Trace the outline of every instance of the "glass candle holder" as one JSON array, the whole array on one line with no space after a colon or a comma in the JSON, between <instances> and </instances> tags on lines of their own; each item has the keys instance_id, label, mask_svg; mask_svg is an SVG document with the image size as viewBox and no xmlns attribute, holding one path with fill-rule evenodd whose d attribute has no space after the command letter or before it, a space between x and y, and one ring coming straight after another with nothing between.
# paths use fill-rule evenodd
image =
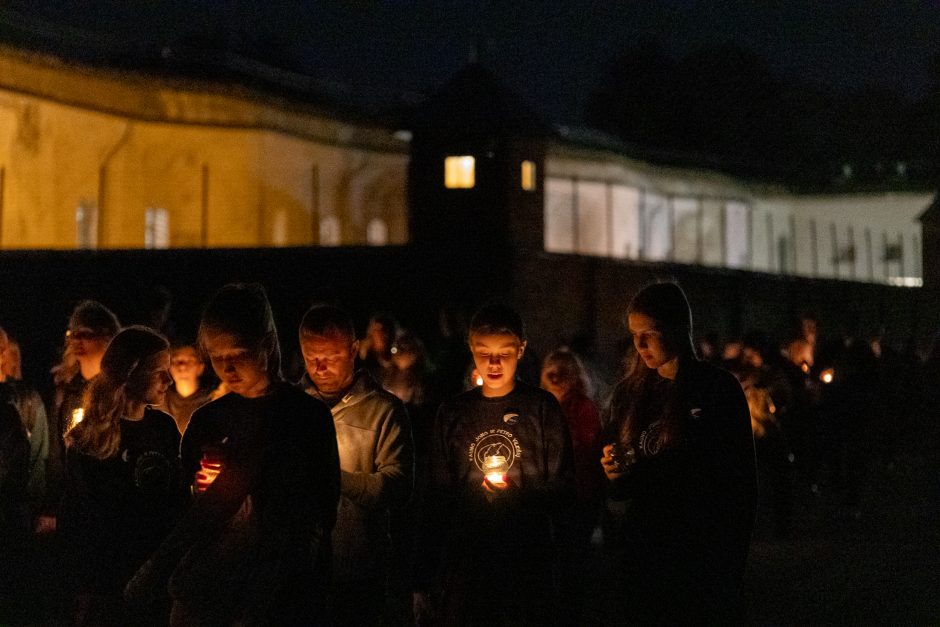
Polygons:
<instances>
[{"instance_id":1,"label":"glass candle holder","mask_svg":"<svg viewBox=\"0 0 940 627\"><path fill-rule=\"evenodd\" d=\"M507 461L505 456L493 455L495 456L488 456L484 458L484 473L487 480L495 486L502 487L506 485L506 476L509 469Z\"/></svg>"}]
</instances>

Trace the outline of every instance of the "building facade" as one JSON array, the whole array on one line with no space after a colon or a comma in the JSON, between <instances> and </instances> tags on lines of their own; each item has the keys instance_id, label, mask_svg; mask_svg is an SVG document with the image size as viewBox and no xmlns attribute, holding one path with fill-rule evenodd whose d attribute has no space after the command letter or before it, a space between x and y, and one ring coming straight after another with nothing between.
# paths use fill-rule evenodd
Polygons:
<instances>
[{"instance_id":1,"label":"building facade","mask_svg":"<svg viewBox=\"0 0 940 627\"><path fill-rule=\"evenodd\" d=\"M806 195L704 169L672 167L641 159L595 132L544 124L484 68L471 64L417 110L406 134L386 123L339 113L241 87L90 68L11 49L0 49L0 249L213 248L413 244L445 258L464 250L472 263L501 262L502 255L536 251L911 286L923 284L923 238L918 218L934 200L933 192Z\"/></svg>"},{"instance_id":2,"label":"building facade","mask_svg":"<svg viewBox=\"0 0 940 627\"><path fill-rule=\"evenodd\" d=\"M242 89L182 80L171 80L70 65L51 58L4 49L0 55L0 249L62 249L270 247L320 245L401 244L407 241L406 172L408 161L407 143L393 137L393 130L324 113L314 108Z\"/></svg>"}]
</instances>

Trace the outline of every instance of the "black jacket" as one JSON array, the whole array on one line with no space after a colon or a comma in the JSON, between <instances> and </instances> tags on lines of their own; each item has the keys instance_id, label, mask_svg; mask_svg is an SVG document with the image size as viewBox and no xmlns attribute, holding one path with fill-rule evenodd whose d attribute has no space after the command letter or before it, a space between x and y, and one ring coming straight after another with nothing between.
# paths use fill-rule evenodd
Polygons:
<instances>
[{"instance_id":1,"label":"black jacket","mask_svg":"<svg viewBox=\"0 0 940 627\"><path fill-rule=\"evenodd\" d=\"M734 620L756 508L756 469L749 413L742 388L732 374L703 362L693 361L681 366L673 390L680 438L658 452L648 442L656 430L647 428L635 444L638 459L626 475L610 484L610 498L627 503L617 511L623 512L619 528L621 558L631 575L625 583L647 597L635 599L639 622L648 622L653 615L668 621L674 609L686 612L673 618L698 622ZM615 389L611 406L614 427L627 399L623 383Z\"/></svg>"},{"instance_id":2,"label":"black jacket","mask_svg":"<svg viewBox=\"0 0 940 627\"><path fill-rule=\"evenodd\" d=\"M325 612L323 597L329 574L329 543L339 496L339 465L333 420L325 405L284 382L264 397L250 399L231 393L196 410L183 439L181 453L184 477L192 481L205 445L221 445L223 470L207 491L194 498L192 507L149 561L129 584L125 595L134 600L148 599L170 580L171 596L197 618L209 623L242 620L249 624L294 624L307 621L313 625Z\"/></svg>"}]
</instances>

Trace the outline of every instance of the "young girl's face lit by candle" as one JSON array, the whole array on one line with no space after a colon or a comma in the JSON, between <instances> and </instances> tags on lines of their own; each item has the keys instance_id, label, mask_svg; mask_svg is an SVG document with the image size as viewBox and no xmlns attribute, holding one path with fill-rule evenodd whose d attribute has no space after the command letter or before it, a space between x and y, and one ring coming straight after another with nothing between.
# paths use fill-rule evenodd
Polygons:
<instances>
[{"instance_id":1,"label":"young girl's face lit by candle","mask_svg":"<svg viewBox=\"0 0 940 627\"><path fill-rule=\"evenodd\" d=\"M216 374L229 390L244 397L251 398L263 395L270 383L264 359L254 351L240 343L236 337L229 333L218 331L205 334L204 346Z\"/></svg>"}]
</instances>

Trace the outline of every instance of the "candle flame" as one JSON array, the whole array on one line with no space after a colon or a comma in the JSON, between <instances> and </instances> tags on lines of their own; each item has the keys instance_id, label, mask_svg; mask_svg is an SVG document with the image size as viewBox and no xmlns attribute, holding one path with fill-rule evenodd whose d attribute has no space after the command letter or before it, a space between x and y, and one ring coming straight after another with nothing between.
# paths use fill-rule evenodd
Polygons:
<instances>
[{"instance_id":1,"label":"candle flame","mask_svg":"<svg viewBox=\"0 0 940 627\"><path fill-rule=\"evenodd\" d=\"M820 376L820 380L825 383L828 384L832 382L834 377L834 372L831 368L823 371Z\"/></svg>"},{"instance_id":2,"label":"candle flame","mask_svg":"<svg viewBox=\"0 0 940 627\"><path fill-rule=\"evenodd\" d=\"M73 427L81 422L82 422L84 416L84 412L83 408L75 408L72 413L71 422L71 426Z\"/></svg>"}]
</instances>

